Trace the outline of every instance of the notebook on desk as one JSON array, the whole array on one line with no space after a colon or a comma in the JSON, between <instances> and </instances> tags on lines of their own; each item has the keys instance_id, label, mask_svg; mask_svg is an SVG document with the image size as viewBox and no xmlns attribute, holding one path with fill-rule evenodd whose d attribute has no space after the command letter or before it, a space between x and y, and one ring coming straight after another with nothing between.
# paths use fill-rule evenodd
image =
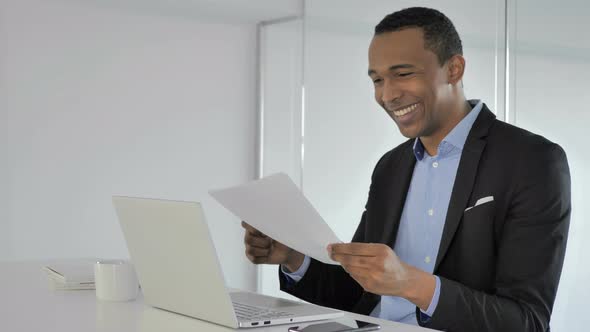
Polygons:
<instances>
[{"instance_id":1,"label":"notebook on desk","mask_svg":"<svg viewBox=\"0 0 590 332\"><path fill-rule=\"evenodd\" d=\"M226 288L224 279L217 256L200 203L115 196L113 201L133 263L135 267L144 295L145 301L152 306L233 328L247 328L335 318L343 316L342 312L327 308L248 292L230 291Z\"/></svg>"},{"instance_id":2,"label":"notebook on desk","mask_svg":"<svg viewBox=\"0 0 590 332\"><path fill-rule=\"evenodd\" d=\"M76 260L66 260L53 262L47 265L42 268L48 277L50 288L56 290L90 290L95 288L93 265L94 260L88 259L78 259Z\"/></svg>"}]
</instances>

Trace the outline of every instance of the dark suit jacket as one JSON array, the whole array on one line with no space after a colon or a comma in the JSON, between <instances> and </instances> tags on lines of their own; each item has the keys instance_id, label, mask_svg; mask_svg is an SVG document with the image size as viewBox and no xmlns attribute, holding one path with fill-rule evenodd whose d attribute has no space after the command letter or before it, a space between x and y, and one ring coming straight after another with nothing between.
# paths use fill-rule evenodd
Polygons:
<instances>
[{"instance_id":1,"label":"dark suit jacket","mask_svg":"<svg viewBox=\"0 0 590 332\"><path fill-rule=\"evenodd\" d=\"M570 176L565 154L561 147L544 138L498 120L484 105L466 140L453 188L434 271L441 281L440 299L431 320L423 326L435 329L451 331L503 332L547 331L564 258L571 209L570 194ZM383 155L374 169L367 203L359 225L352 242L383 243L393 247L406 197L416 160L412 151L413 140L409 140ZM313 259L305 275L297 284L290 286L280 272L281 289L304 300L321 305L368 315L381 298L377 295L366 292L339 266L327 265ZM464 211L479 199L492 195L495 201Z\"/></svg>"}]
</instances>

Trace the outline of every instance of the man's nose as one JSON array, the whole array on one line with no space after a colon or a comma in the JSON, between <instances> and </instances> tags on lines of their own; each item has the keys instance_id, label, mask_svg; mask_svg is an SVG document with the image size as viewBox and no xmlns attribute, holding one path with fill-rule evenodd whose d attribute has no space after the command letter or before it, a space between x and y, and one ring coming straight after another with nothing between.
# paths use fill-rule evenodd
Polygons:
<instances>
[{"instance_id":1,"label":"man's nose","mask_svg":"<svg viewBox=\"0 0 590 332\"><path fill-rule=\"evenodd\" d=\"M399 99L402 94L401 91L398 86L394 83L388 80L385 80L383 86L381 98L383 103L386 104L397 104L397 103Z\"/></svg>"}]
</instances>

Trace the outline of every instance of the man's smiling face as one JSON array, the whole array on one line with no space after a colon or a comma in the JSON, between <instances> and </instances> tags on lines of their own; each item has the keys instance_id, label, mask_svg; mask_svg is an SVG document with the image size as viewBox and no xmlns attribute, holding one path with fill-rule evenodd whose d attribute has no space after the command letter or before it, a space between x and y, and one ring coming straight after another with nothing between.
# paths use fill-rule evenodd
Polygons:
<instances>
[{"instance_id":1,"label":"man's smiling face","mask_svg":"<svg viewBox=\"0 0 590 332\"><path fill-rule=\"evenodd\" d=\"M374 83L376 101L383 107L398 126L401 133L408 138L431 136L441 129L448 117L448 112L444 112L450 97L450 87L447 78L447 65L441 66L435 53L425 48L423 33L421 28L407 28L402 30L383 33L374 36L369 48L369 75Z\"/></svg>"}]
</instances>

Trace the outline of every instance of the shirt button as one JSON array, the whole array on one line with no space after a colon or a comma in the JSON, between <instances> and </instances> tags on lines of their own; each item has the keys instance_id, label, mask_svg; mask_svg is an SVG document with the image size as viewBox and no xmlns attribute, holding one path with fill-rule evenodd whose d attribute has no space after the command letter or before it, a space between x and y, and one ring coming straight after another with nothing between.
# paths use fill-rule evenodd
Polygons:
<instances>
[{"instance_id":1,"label":"shirt button","mask_svg":"<svg viewBox=\"0 0 590 332\"><path fill-rule=\"evenodd\" d=\"M430 256L426 256L424 260L427 264L431 262L431 260Z\"/></svg>"},{"instance_id":2,"label":"shirt button","mask_svg":"<svg viewBox=\"0 0 590 332\"><path fill-rule=\"evenodd\" d=\"M428 215L430 216L433 216L434 213L433 209L429 209L428 211Z\"/></svg>"},{"instance_id":3,"label":"shirt button","mask_svg":"<svg viewBox=\"0 0 590 332\"><path fill-rule=\"evenodd\" d=\"M439 164L437 163L439 162L433 162L432 166L435 168L437 168Z\"/></svg>"}]
</instances>

